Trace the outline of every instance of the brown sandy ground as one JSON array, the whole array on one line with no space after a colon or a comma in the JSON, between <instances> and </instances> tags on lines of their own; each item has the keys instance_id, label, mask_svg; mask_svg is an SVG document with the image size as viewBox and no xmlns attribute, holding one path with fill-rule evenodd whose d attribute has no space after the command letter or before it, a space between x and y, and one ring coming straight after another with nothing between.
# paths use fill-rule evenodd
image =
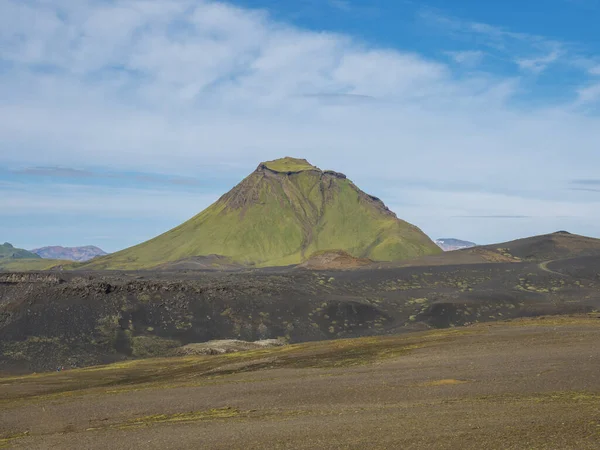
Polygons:
<instances>
[{"instance_id":1,"label":"brown sandy ground","mask_svg":"<svg viewBox=\"0 0 600 450\"><path fill-rule=\"evenodd\" d=\"M142 360L61 372L0 378L0 448L57 449L108 449L240 449L368 449L600 449L600 318L596 315L565 317L545 317L410 334L309 343L225 355Z\"/></svg>"}]
</instances>

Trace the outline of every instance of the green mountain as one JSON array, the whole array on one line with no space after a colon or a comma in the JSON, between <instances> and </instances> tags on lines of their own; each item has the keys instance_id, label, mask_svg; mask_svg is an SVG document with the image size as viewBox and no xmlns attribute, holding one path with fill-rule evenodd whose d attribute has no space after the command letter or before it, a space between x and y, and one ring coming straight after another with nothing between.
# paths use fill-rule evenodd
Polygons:
<instances>
[{"instance_id":1,"label":"green mountain","mask_svg":"<svg viewBox=\"0 0 600 450\"><path fill-rule=\"evenodd\" d=\"M222 255L235 262L261 267L303 263L313 252L334 249L344 250L353 256L382 261L391 261L442 252L419 228L397 218L378 198L365 194L342 174L331 171L323 171L303 160L289 157L259 164L256 170L211 206L183 224L149 241L113 254L96 259L79 267L94 269L135 269L150 268L173 261L195 256Z\"/></svg>"},{"instance_id":2,"label":"green mountain","mask_svg":"<svg viewBox=\"0 0 600 450\"><path fill-rule=\"evenodd\" d=\"M13 259L40 259L40 257L36 254L23 249L16 248L8 242L3 243L5 244L0 245L0 259L8 258Z\"/></svg>"},{"instance_id":3,"label":"green mountain","mask_svg":"<svg viewBox=\"0 0 600 450\"><path fill-rule=\"evenodd\" d=\"M18 271L41 270L47 270L63 262L62 261L48 260L43 259L36 254L23 249L17 248L7 242L0 246L0 271Z\"/></svg>"}]
</instances>

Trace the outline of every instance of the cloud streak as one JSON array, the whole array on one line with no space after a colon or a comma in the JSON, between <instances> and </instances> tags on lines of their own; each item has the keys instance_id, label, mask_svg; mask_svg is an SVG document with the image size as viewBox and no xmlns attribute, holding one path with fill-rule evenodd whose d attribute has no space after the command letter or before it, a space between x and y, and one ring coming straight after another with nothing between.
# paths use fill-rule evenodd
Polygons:
<instances>
[{"instance_id":1,"label":"cloud streak","mask_svg":"<svg viewBox=\"0 0 600 450\"><path fill-rule=\"evenodd\" d=\"M465 218L486 219L526 219L531 218L531 216L521 215L460 215L458 216L451 216L454 218Z\"/></svg>"},{"instance_id":2,"label":"cloud streak","mask_svg":"<svg viewBox=\"0 0 600 450\"><path fill-rule=\"evenodd\" d=\"M477 65L481 62L485 55L485 53L481 51L471 50L467 50L465 51L449 51L445 52L448 56L452 58L456 63L464 65L468 67L473 67Z\"/></svg>"},{"instance_id":3,"label":"cloud streak","mask_svg":"<svg viewBox=\"0 0 600 450\"><path fill-rule=\"evenodd\" d=\"M423 22L439 28L463 40L481 47L485 47L488 53L498 61L504 60L512 63L523 72L537 75L544 71L554 64L578 65L586 59L576 53L572 53L570 44L535 34L511 31L504 28L483 23L465 20L446 15L437 9L425 8L421 10L420 16ZM468 61L482 50L467 50L459 52L454 52L458 58L466 57Z\"/></svg>"},{"instance_id":4,"label":"cloud streak","mask_svg":"<svg viewBox=\"0 0 600 450\"><path fill-rule=\"evenodd\" d=\"M45 178L66 179L85 179L108 180L126 180L154 184L167 184L185 186L199 186L203 184L200 179L188 177L183 177L161 174L137 173L102 172L63 167L29 167L31 168L14 169L9 172L13 174Z\"/></svg>"},{"instance_id":5,"label":"cloud streak","mask_svg":"<svg viewBox=\"0 0 600 450\"><path fill-rule=\"evenodd\" d=\"M572 180L571 179L570 184L579 185L586 185L586 186L590 185L597 186L595 185L600 186L600 179L580 179L576 180Z\"/></svg>"}]
</instances>

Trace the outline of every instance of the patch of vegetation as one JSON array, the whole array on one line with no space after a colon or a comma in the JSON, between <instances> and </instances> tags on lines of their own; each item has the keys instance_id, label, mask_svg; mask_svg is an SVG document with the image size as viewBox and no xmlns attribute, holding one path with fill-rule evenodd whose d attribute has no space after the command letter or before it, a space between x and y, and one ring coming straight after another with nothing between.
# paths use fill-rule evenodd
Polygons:
<instances>
[{"instance_id":1,"label":"patch of vegetation","mask_svg":"<svg viewBox=\"0 0 600 450\"><path fill-rule=\"evenodd\" d=\"M278 172L286 173L293 172L298 172L310 170L314 170L319 171L319 169L309 163L304 159L300 159L288 157L266 162L265 161L264 165L271 170Z\"/></svg>"},{"instance_id":2,"label":"patch of vegetation","mask_svg":"<svg viewBox=\"0 0 600 450\"><path fill-rule=\"evenodd\" d=\"M28 436L30 432L26 431L25 432L15 433L4 435L0 435L0 449L3 449L10 448L14 442L14 441Z\"/></svg>"},{"instance_id":3,"label":"patch of vegetation","mask_svg":"<svg viewBox=\"0 0 600 450\"><path fill-rule=\"evenodd\" d=\"M167 355L175 348L181 345L179 341L161 338L157 336L134 336L131 340L132 355L135 357L144 358L163 356Z\"/></svg>"},{"instance_id":4,"label":"patch of vegetation","mask_svg":"<svg viewBox=\"0 0 600 450\"><path fill-rule=\"evenodd\" d=\"M468 383L469 382L465 380L449 379L443 379L439 380L435 380L423 383L422 383L418 386L426 387L443 386L456 385Z\"/></svg>"},{"instance_id":5,"label":"patch of vegetation","mask_svg":"<svg viewBox=\"0 0 600 450\"><path fill-rule=\"evenodd\" d=\"M48 270L58 266L73 265L72 261L55 260L38 258L39 259L32 259L24 258L20 259L4 258L0 258L0 271L2 270L12 272L39 271Z\"/></svg>"},{"instance_id":6,"label":"patch of vegetation","mask_svg":"<svg viewBox=\"0 0 600 450\"><path fill-rule=\"evenodd\" d=\"M108 426L108 428L112 428L125 429L134 427L147 427L155 424L174 423L184 423L211 420L232 418L237 417L243 414L239 409L231 407L224 407L222 408L217 408L204 411L195 411L183 413L151 415L129 420L124 422ZM88 431L94 430L99 428L90 428Z\"/></svg>"},{"instance_id":7,"label":"patch of vegetation","mask_svg":"<svg viewBox=\"0 0 600 450\"><path fill-rule=\"evenodd\" d=\"M22 341L11 341L4 342L0 341L0 354L5 357L17 361L29 361L46 352L52 352L55 354L64 353L68 353L68 346L59 339L55 337L51 338L42 336L31 336Z\"/></svg>"}]
</instances>

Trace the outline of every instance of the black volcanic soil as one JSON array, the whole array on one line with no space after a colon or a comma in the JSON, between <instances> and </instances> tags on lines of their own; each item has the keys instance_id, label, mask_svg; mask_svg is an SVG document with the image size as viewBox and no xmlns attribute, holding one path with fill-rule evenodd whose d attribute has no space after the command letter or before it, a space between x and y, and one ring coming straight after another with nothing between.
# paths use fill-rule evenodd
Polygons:
<instances>
[{"instance_id":1,"label":"black volcanic soil","mask_svg":"<svg viewBox=\"0 0 600 450\"><path fill-rule=\"evenodd\" d=\"M451 327L518 317L551 314L589 313L600 309L600 256L546 262L520 262L408 267L369 266L355 270L311 270L290 268L229 272L153 272L0 274L0 371L35 371L52 370L58 366L77 367L126 359L168 355L178 346L217 339L255 340L282 337L294 342L402 333L416 330Z\"/></svg>"},{"instance_id":2,"label":"black volcanic soil","mask_svg":"<svg viewBox=\"0 0 600 450\"><path fill-rule=\"evenodd\" d=\"M147 360L23 377L0 377L0 448L59 449L316 449L564 449L583 450L600 448L600 360L597 349L600 338L600 320L597 314L589 317L548 317L391 336L319 342L228 355Z\"/></svg>"}]
</instances>

